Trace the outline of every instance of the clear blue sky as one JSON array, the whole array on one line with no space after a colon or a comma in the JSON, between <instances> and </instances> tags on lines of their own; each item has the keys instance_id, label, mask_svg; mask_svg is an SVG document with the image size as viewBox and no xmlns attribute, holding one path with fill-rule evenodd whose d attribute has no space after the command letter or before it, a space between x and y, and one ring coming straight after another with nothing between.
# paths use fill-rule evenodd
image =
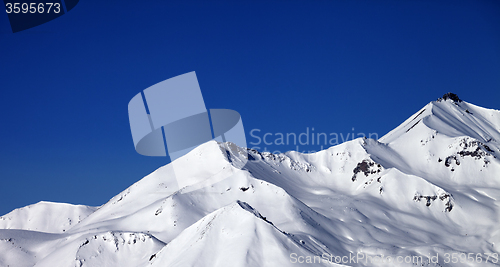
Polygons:
<instances>
[{"instance_id":1,"label":"clear blue sky","mask_svg":"<svg viewBox=\"0 0 500 267\"><path fill-rule=\"evenodd\" d=\"M336 133L376 133L381 136L398 125L424 105L451 90L467 102L500 110L500 1L439 1L435 0L405 1L246 1L199 1L82 1L64 16L42 25L16 34L11 33L6 14L0 12L0 83L2 95L0 99L0 214L43 200L78 204L99 205L167 162L165 158L144 157L134 152L127 112L128 101L140 91L160 81L191 71L196 71L207 108L236 109L242 116L249 142L257 142L250 134L251 129L260 129L260 138L265 133L301 133L314 126L315 132ZM284 151L295 147L271 145L267 149ZM311 145L303 149L320 149Z\"/></svg>"}]
</instances>

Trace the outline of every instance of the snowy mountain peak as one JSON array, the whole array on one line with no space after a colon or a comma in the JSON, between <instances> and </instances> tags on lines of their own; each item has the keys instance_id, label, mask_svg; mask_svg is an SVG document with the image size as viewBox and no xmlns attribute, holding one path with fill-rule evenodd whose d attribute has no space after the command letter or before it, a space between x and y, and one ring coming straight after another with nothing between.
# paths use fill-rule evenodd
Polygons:
<instances>
[{"instance_id":1,"label":"snowy mountain peak","mask_svg":"<svg viewBox=\"0 0 500 267\"><path fill-rule=\"evenodd\" d=\"M441 98L428 104L400 125L378 140L383 143L402 142L407 142L404 140L414 140L431 137L440 134L452 137L460 137L467 136L476 139L485 144L489 143L496 148L500 148L500 111L496 110L479 107L461 100L454 94L448 93ZM399 141L395 140L402 139Z\"/></svg>"},{"instance_id":2,"label":"snowy mountain peak","mask_svg":"<svg viewBox=\"0 0 500 267\"><path fill-rule=\"evenodd\" d=\"M445 94L444 94L442 98L438 98L437 102L438 101L439 102L443 100L445 100L445 101L449 99L455 102L458 102L459 103L463 101L458 97L459 96L453 93L449 92Z\"/></svg>"}]
</instances>

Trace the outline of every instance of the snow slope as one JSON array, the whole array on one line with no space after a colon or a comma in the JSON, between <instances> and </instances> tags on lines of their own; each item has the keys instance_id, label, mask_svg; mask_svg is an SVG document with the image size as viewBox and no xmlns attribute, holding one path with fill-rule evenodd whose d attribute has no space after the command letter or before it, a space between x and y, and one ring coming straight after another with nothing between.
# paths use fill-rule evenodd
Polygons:
<instances>
[{"instance_id":1,"label":"snow slope","mask_svg":"<svg viewBox=\"0 0 500 267\"><path fill-rule=\"evenodd\" d=\"M0 229L18 229L31 230L50 233L61 233L70 228L97 210L97 208L88 206L59 203L46 202L42 201L42 202L17 209L5 215L0 217Z\"/></svg>"},{"instance_id":2,"label":"snow slope","mask_svg":"<svg viewBox=\"0 0 500 267\"><path fill-rule=\"evenodd\" d=\"M16 210L0 218L0 266L397 266L499 266L500 240L500 112L479 107L452 97L446 97L427 105L379 140L357 139L311 154L292 152L276 155L237 147L230 143L207 142L186 155L148 175L98 208L43 202ZM473 253L469 261L450 262L452 253ZM179 188L179 181L186 186Z\"/></svg>"}]
</instances>

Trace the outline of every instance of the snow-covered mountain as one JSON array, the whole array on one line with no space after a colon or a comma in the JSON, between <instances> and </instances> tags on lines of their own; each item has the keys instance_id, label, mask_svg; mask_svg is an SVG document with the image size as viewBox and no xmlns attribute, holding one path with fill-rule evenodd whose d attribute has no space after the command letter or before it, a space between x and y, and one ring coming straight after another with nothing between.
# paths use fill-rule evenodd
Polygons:
<instances>
[{"instance_id":1,"label":"snow-covered mountain","mask_svg":"<svg viewBox=\"0 0 500 267\"><path fill-rule=\"evenodd\" d=\"M310 155L292 152L276 155L238 147L230 143L207 142L186 155L148 175L98 208L43 202L15 210L0 218L0 266L292 266L499 266L500 238L500 111L482 108L463 101L451 93L427 105L389 133L378 140L359 138ZM186 181L187 187L179 188L177 180Z\"/></svg>"}]
</instances>

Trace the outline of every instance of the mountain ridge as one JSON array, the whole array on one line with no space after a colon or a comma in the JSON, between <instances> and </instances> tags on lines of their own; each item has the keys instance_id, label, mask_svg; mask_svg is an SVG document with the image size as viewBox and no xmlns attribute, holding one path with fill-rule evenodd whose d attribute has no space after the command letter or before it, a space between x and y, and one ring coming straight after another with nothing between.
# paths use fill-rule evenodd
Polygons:
<instances>
[{"instance_id":1,"label":"mountain ridge","mask_svg":"<svg viewBox=\"0 0 500 267\"><path fill-rule=\"evenodd\" d=\"M291 254L321 260L320 264L327 266L413 266L404 262L330 262L326 256L349 256L361 254L367 257L421 257L424 266L446 266L445 253L475 253L485 266L498 266L498 262L486 261L485 253L500 253L500 176L500 144L500 111L482 108L463 101L451 94L429 103L379 140L359 138L308 155L293 151L277 154L238 147L230 143L207 142L175 161L154 171L99 207L76 206L41 202L36 205L15 210L0 218L0 251L12 251L0 254L0 265L33 266L66 266L71 263L77 266L89 266L119 262L124 266L267 266L295 266ZM460 262L452 266L474 266L475 262ZM427 255L440 255L440 261L433 263ZM31 223L26 223L24 218L37 218ZM74 223L61 226L68 218ZM59 207L66 207L68 211L60 211Z\"/></svg>"}]
</instances>

